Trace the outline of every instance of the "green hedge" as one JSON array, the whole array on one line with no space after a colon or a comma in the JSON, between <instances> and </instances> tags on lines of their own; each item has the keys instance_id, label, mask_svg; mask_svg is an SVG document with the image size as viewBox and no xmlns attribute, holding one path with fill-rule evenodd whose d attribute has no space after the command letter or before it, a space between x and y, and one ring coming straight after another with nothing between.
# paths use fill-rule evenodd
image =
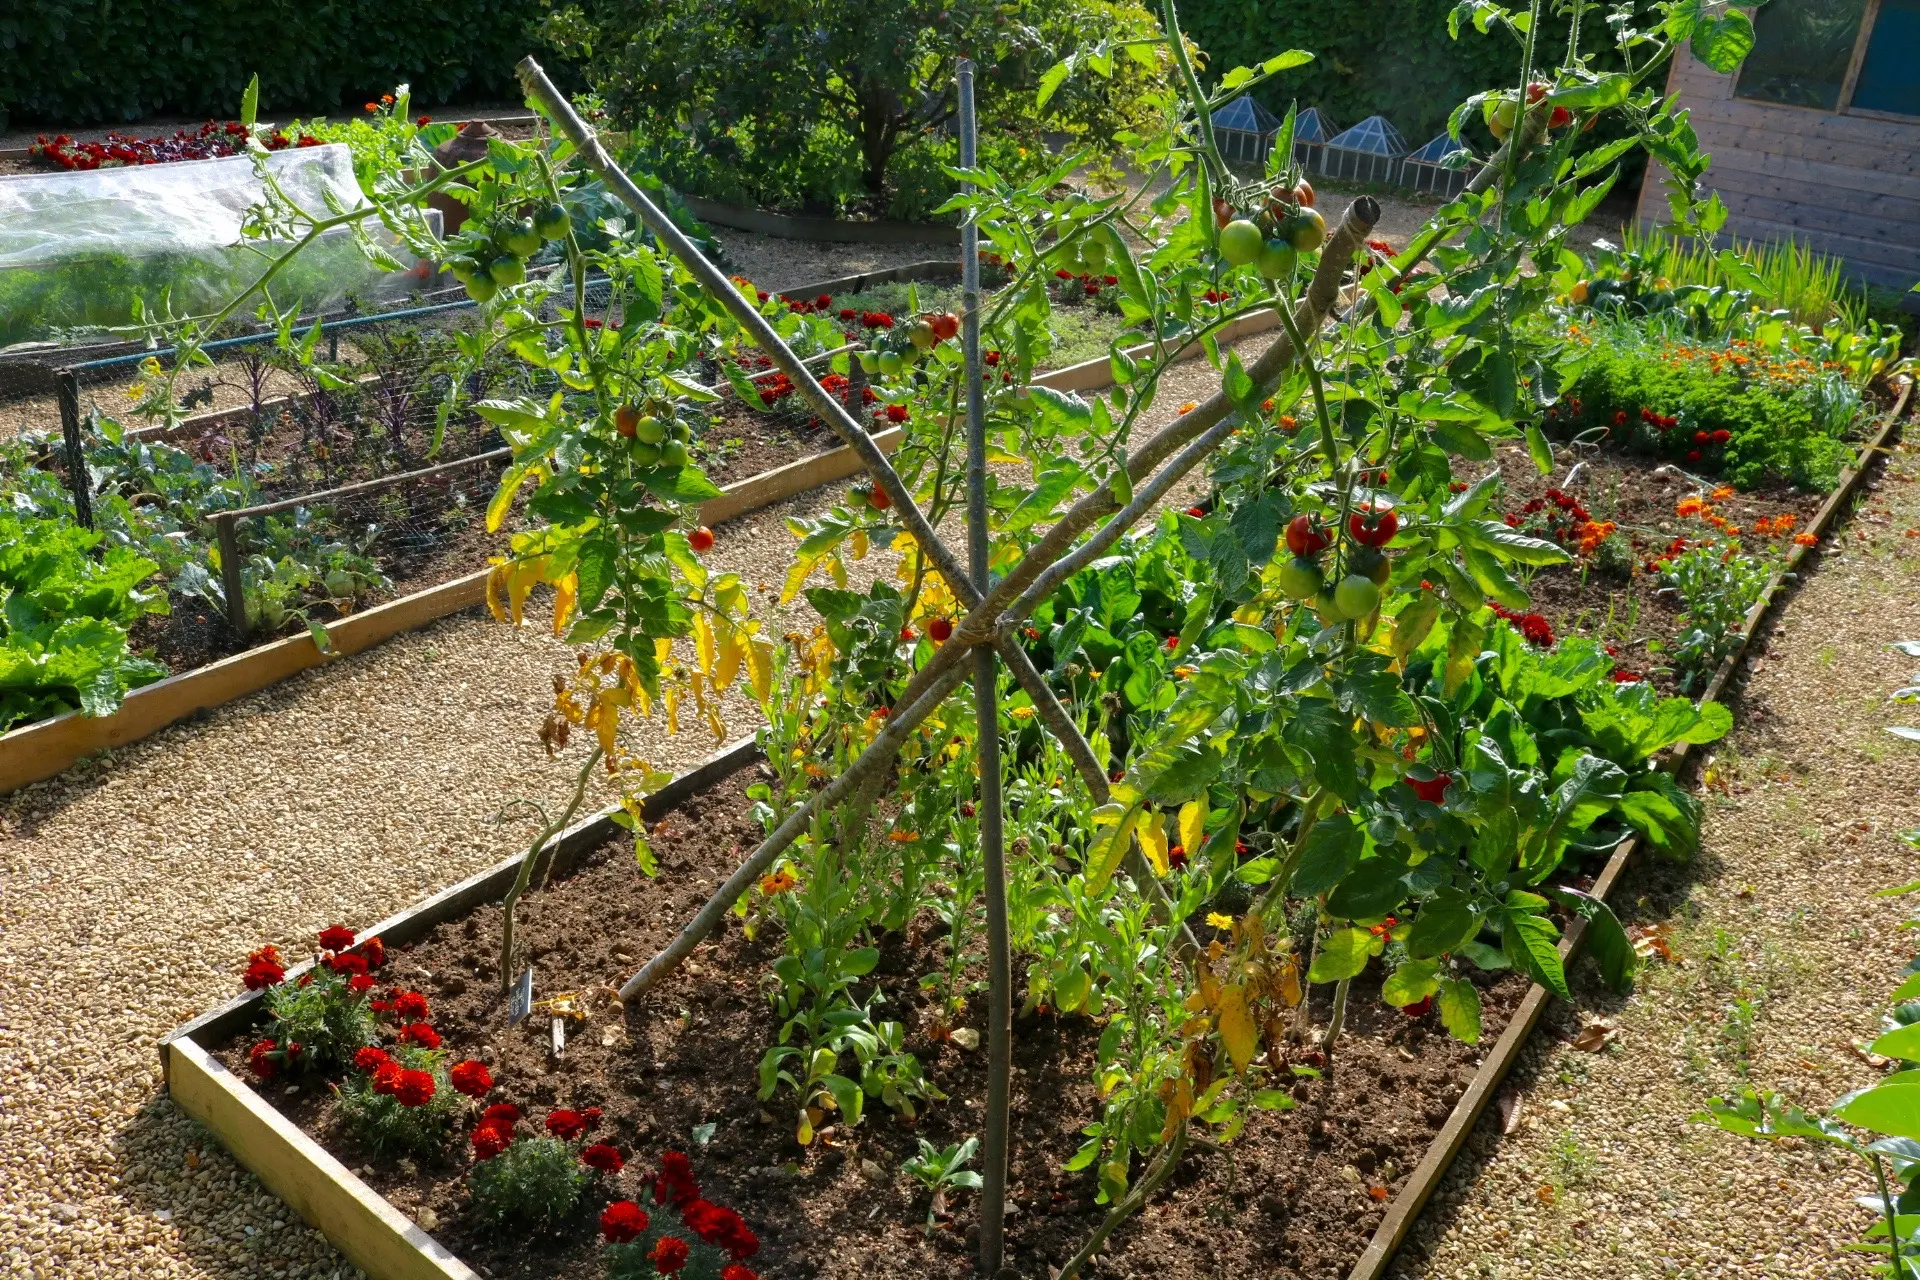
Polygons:
<instances>
[{"instance_id":1,"label":"green hedge","mask_svg":"<svg viewBox=\"0 0 1920 1280\"><path fill-rule=\"evenodd\" d=\"M1267 0L1183 0L1179 15L1188 34L1208 55L1207 71L1212 77L1294 47L1315 53L1315 62L1272 79L1254 95L1281 116L1291 100L1326 110L1342 128L1373 114L1385 114L1414 149L1441 133L1453 108L1476 91L1517 84L1521 54L1516 40L1498 30L1484 36L1465 23L1458 42L1448 36L1447 19L1457 0L1344 0L1340 3L1298 4ZM1549 67L1557 64L1566 49L1567 18L1543 19L1538 58ZM1591 53L1611 36L1600 8L1588 12L1582 44Z\"/></svg>"},{"instance_id":2,"label":"green hedge","mask_svg":"<svg viewBox=\"0 0 1920 1280\"><path fill-rule=\"evenodd\" d=\"M513 64L534 48L533 26L547 9L541 0L333 0L324 4L231 0L25 0L0 5L0 127L75 126L130 120L157 114L228 118L235 114L248 79L257 71L262 79L261 110L271 118L352 108L402 82L409 82L423 104L515 95Z\"/></svg>"}]
</instances>

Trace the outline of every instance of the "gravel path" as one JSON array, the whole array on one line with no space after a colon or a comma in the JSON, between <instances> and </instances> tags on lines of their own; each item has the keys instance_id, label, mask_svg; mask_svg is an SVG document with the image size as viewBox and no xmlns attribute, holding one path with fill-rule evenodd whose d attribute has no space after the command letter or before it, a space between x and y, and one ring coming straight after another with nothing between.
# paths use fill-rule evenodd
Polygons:
<instances>
[{"instance_id":1,"label":"gravel path","mask_svg":"<svg viewBox=\"0 0 1920 1280\"><path fill-rule=\"evenodd\" d=\"M472 611L293 679L0 801L0 1263L8 1280L65 1280L69 1277L340 1277L353 1270L163 1097L153 1042L171 1027L235 993L246 952L269 940L298 955L326 923L365 924L524 847L532 824L490 820L503 803L524 795L559 803L573 769L546 759L534 734L550 703L550 675L568 663L567 650L534 625L516 631ZM784 517L816 513L842 496L837 484L723 526L710 564L743 575L774 634L814 621L803 601L783 611L774 604L793 542ZM657 766L683 768L713 748L698 729L664 742L649 723L635 737ZM1169 411L1208 392L1211 372L1197 360L1168 375L1160 403ZM877 550L849 573L856 587L898 566L892 554ZM753 707L735 692L724 713L736 736L757 723ZM1168 500L1184 507L1202 487L1190 478ZM1249 361L1268 338L1242 344Z\"/></svg>"},{"instance_id":2,"label":"gravel path","mask_svg":"<svg viewBox=\"0 0 1920 1280\"><path fill-rule=\"evenodd\" d=\"M1874 892L1914 879L1914 855L1898 834L1914 824L1915 750L1884 731L1916 718L1887 695L1910 680L1915 663L1885 647L1920 630L1920 495L1915 453L1904 446L1806 585L1782 612L1737 707L1741 725L1709 762L1705 850L1690 867L1637 865L1614 898L1628 924L1668 927L1674 962L1654 964L1624 1001L1585 983L1581 1012L1554 1005L1507 1087L1519 1105L1514 1132L1502 1138L1500 1108L1491 1107L1391 1273L1402 1280L1459 1280L1464 1277L1866 1277L1868 1260L1843 1251L1873 1220L1852 1198L1872 1189L1861 1166L1821 1150L1753 1143L1685 1121L1710 1096L1749 1086L1778 1091L1805 1108L1821 1107L1878 1077L1854 1046L1871 1038L1915 943L1901 928L1909 905ZM1568 1039L1597 1015L1618 1025L1617 1043L1597 1054L1574 1050Z\"/></svg>"}]
</instances>

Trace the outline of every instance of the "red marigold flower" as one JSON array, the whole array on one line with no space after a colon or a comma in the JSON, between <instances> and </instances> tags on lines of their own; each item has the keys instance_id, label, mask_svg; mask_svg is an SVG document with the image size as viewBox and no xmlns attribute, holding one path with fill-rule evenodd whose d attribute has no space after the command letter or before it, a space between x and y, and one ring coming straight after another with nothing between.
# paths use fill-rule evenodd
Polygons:
<instances>
[{"instance_id":1,"label":"red marigold flower","mask_svg":"<svg viewBox=\"0 0 1920 1280\"><path fill-rule=\"evenodd\" d=\"M631 1242L646 1232L650 1225L650 1216L635 1201L621 1200L608 1205L599 1218L602 1235L609 1243L622 1244Z\"/></svg>"},{"instance_id":2,"label":"red marigold flower","mask_svg":"<svg viewBox=\"0 0 1920 1280\"><path fill-rule=\"evenodd\" d=\"M1702 460L1703 454L1699 449L1689 450L1686 456L1687 463L1697 463Z\"/></svg>"},{"instance_id":3,"label":"red marigold flower","mask_svg":"<svg viewBox=\"0 0 1920 1280\"><path fill-rule=\"evenodd\" d=\"M378 109L378 104L373 102L368 102L363 105L367 113L377 113Z\"/></svg>"},{"instance_id":4,"label":"red marigold flower","mask_svg":"<svg viewBox=\"0 0 1920 1280\"><path fill-rule=\"evenodd\" d=\"M327 967L337 973L359 974L364 976L370 969L368 957L358 952L344 952L329 956L326 961Z\"/></svg>"},{"instance_id":5,"label":"red marigold flower","mask_svg":"<svg viewBox=\"0 0 1920 1280\"><path fill-rule=\"evenodd\" d=\"M1105 275L1101 277L1101 281L1104 285L1111 286L1116 286L1119 282L1118 277L1114 275Z\"/></svg>"},{"instance_id":6,"label":"red marigold flower","mask_svg":"<svg viewBox=\"0 0 1920 1280\"><path fill-rule=\"evenodd\" d=\"M1169 652L1176 650L1179 645L1179 639L1178 635L1169 635L1166 639L1164 647Z\"/></svg>"},{"instance_id":7,"label":"red marigold flower","mask_svg":"<svg viewBox=\"0 0 1920 1280\"><path fill-rule=\"evenodd\" d=\"M404 1020L416 1021L424 1019L429 1015L429 1006L426 996L416 991L402 991L395 995L392 1006L395 1016Z\"/></svg>"},{"instance_id":8,"label":"red marigold flower","mask_svg":"<svg viewBox=\"0 0 1920 1280\"><path fill-rule=\"evenodd\" d=\"M660 1170L652 1183L656 1201L679 1207L699 1199L699 1192L688 1158L684 1153L669 1151L662 1156Z\"/></svg>"},{"instance_id":9,"label":"red marigold flower","mask_svg":"<svg viewBox=\"0 0 1920 1280\"><path fill-rule=\"evenodd\" d=\"M544 1123L547 1130L555 1136L569 1141L583 1134L588 1127L588 1121L578 1111L563 1108L553 1110L546 1118Z\"/></svg>"},{"instance_id":10,"label":"red marigold flower","mask_svg":"<svg viewBox=\"0 0 1920 1280\"><path fill-rule=\"evenodd\" d=\"M1185 867L1188 861L1188 855L1183 845L1175 844L1168 848L1168 859L1170 868L1177 870Z\"/></svg>"},{"instance_id":11,"label":"red marigold flower","mask_svg":"<svg viewBox=\"0 0 1920 1280\"><path fill-rule=\"evenodd\" d=\"M412 1044L430 1050L441 1048L441 1039L437 1032L428 1024L423 1022L412 1022L403 1027L398 1036L399 1043Z\"/></svg>"},{"instance_id":12,"label":"red marigold flower","mask_svg":"<svg viewBox=\"0 0 1920 1280\"><path fill-rule=\"evenodd\" d=\"M888 421L897 424L906 422L909 417L909 411L906 406L898 404L891 404L886 407L885 415Z\"/></svg>"},{"instance_id":13,"label":"red marigold flower","mask_svg":"<svg viewBox=\"0 0 1920 1280\"><path fill-rule=\"evenodd\" d=\"M1055 274L1056 278L1063 280L1071 280L1075 277L1072 272L1063 268L1061 269L1056 269Z\"/></svg>"},{"instance_id":14,"label":"red marigold flower","mask_svg":"<svg viewBox=\"0 0 1920 1280\"><path fill-rule=\"evenodd\" d=\"M386 963L386 953L383 941L377 935L366 939L354 948L356 954L364 956L370 968L379 968Z\"/></svg>"},{"instance_id":15,"label":"red marigold flower","mask_svg":"<svg viewBox=\"0 0 1920 1280\"><path fill-rule=\"evenodd\" d=\"M275 1056L279 1049L277 1041L268 1039L256 1042L249 1051L248 1058L249 1070L259 1079L263 1081L272 1079L279 1069Z\"/></svg>"},{"instance_id":16,"label":"red marigold flower","mask_svg":"<svg viewBox=\"0 0 1920 1280\"><path fill-rule=\"evenodd\" d=\"M838 317L843 321L851 321L857 318L859 313L854 308L841 308L838 313Z\"/></svg>"},{"instance_id":17,"label":"red marigold flower","mask_svg":"<svg viewBox=\"0 0 1920 1280\"><path fill-rule=\"evenodd\" d=\"M391 1096L396 1094L400 1085L404 1069L397 1063L389 1061L375 1070L371 1084L373 1092Z\"/></svg>"},{"instance_id":18,"label":"red marigold flower","mask_svg":"<svg viewBox=\"0 0 1920 1280\"><path fill-rule=\"evenodd\" d=\"M348 990L355 995L364 994L373 989L376 984L375 979L369 974L357 974L350 977L348 983Z\"/></svg>"},{"instance_id":19,"label":"red marigold flower","mask_svg":"<svg viewBox=\"0 0 1920 1280\"><path fill-rule=\"evenodd\" d=\"M1697 444L1703 444L1708 443L1711 439L1711 434L1703 429L1695 432L1693 441Z\"/></svg>"},{"instance_id":20,"label":"red marigold flower","mask_svg":"<svg viewBox=\"0 0 1920 1280\"><path fill-rule=\"evenodd\" d=\"M449 1070L450 1083L458 1092L476 1099L483 1097L492 1089L494 1082L489 1069L485 1064L472 1060L464 1060L453 1065Z\"/></svg>"},{"instance_id":21,"label":"red marigold flower","mask_svg":"<svg viewBox=\"0 0 1920 1280\"><path fill-rule=\"evenodd\" d=\"M1616 412L1613 418L1613 422L1615 426L1624 426L1627 421L1627 416L1626 411L1622 410Z\"/></svg>"},{"instance_id":22,"label":"red marigold flower","mask_svg":"<svg viewBox=\"0 0 1920 1280\"><path fill-rule=\"evenodd\" d=\"M1611 674L1612 682L1616 684L1636 683L1643 682L1645 678L1641 674L1617 667Z\"/></svg>"},{"instance_id":23,"label":"red marigold flower","mask_svg":"<svg viewBox=\"0 0 1920 1280\"><path fill-rule=\"evenodd\" d=\"M259 951L252 954L243 978L244 985L249 990L263 990L284 981L285 969L278 961L277 955L272 959L265 958ZM262 950L272 951L271 947Z\"/></svg>"},{"instance_id":24,"label":"red marigold flower","mask_svg":"<svg viewBox=\"0 0 1920 1280\"><path fill-rule=\"evenodd\" d=\"M1185 514L1196 519L1204 519L1207 513L1204 509L1198 506L1194 506L1186 509Z\"/></svg>"},{"instance_id":25,"label":"red marigold flower","mask_svg":"<svg viewBox=\"0 0 1920 1280\"><path fill-rule=\"evenodd\" d=\"M470 1134L470 1142L474 1149L476 1159L484 1161L497 1156L513 1143L514 1135L510 1125L484 1119Z\"/></svg>"},{"instance_id":26,"label":"red marigold flower","mask_svg":"<svg viewBox=\"0 0 1920 1280\"><path fill-rule=\"evenodd\" d=\"M382 1067L391 1064L393 1060L387 1051L377 1046L366 1046L357 1051L354 1061L356 1069L366 1074L372 1075Z\"/></svg>"},{"instance_id":27,"label":"red marigold flower","mask_svg":"<svg viewBox=\"0 0 1920 1280\"><path fill-rule=\"evenodd\" d=\"M354 945L355 931L344 926L336 924L323 929L318 935L319 948L325 951L343 951Z\"/></svg>"},{"instance_id":28,"label":"red marigold flower","mask_svg":"<svg viewBox=\"0 0 1920 1280\"><path fill-rule=\"evenodd\" d=\"M758 1275L746 1267L737 1263L732 1263L722 1269L720 1280L761 1280Z\"/></svg>"},{"instance_id":29,"label":"red marigold flower","mask_svg":"<svg viewBox=\"0 0 1920 1280\"><path fill-rule=\"evenodd\" d=\"M829 307L832 301L832 296L823 292L815 298L814 305L817 309L824 310Z\"/></svg>"},{"instance_id":30,"label":"red marigold flower","mask_svg":"<svg viewBox=\"0 0 1920 1280\"><path fill-rule=\"evenodd\" d=\"M523 1112L515 1105L508 1102L489 1105L482 1113L482 1121L501 1124L510 1128L520 1120Z\"/></svg>"},{"instance_id":31,"label":"red marigold flower","mask_svg":"<svg viewBox=\"0 0 1920 1280\"><path fill-rule=\"evenodd\" d=\"M649 1256L659 1274L665 1275L678 1273L684 1268L689 1258L690 1248L686 1242L676 1237L667 1236L659 1240Z\"/></svg>"},{"instance_id":32,"label":"red marigold flower","mask_svg":"<svg viewBox=\"0 0 1920 1280\"><path fill-rule=\"evenodd\" d=\"M413 1069L401 1070L394 1094L395 1098L405 1107L420 1107L430 1102L437 1092L437 1086L434 1078L428 1071Z\"/></svg>"},{"instance_id":33,"label":"red marigold flower","mask_svg":"<svg viewBox=\"0 0 1920 1280\"><path fill-rule=\"evenodd\" d=\"M603 1117L603 1110L597 1106L585 1108L581 1113L590 1125L597 1125Z\"/></svg>"},{"instance_id":34,"label":"red marigold flower","mask_svg":"<svg viewBox=\"0 0 1920 1280\"><path fill-rule=\"evenodd\" d=\"M597 1143L588 1146L582 1151L580 1156L582 1163L588 1167L609 1175L618 1174L624 1166L624 1161L618 1150L610 1144Z\"/></svg>"},{"instance_id":35,"label":"red marigold flower","mask_svg":"<svg viewBox=\"0 0 1920 1280\"><path fill-rule=\"evenodd\" d=\"M1730 441L1731 437L1730 431L1723 429L1718 429L1712 432L1710 439L1713 444L1724 444Z\"/></svg>"},{"instance_id":36,"label":"red marigold flower","mask_svg":"<svg viewBox=\"0 0 1920 1280\"><path fill-rule=\"evenodd\" d=\"M433 121L431 115L422 114L415 119L416 127L425 127Z\"/></svg>"},{"instance_id":37,"label":"red marigold flower","mask_svg":"<svg viewBox=\"0 0 1920 1280\"><path fill-rule=\"evenodd\" d=\"M990 350L984 353L983 358L985 365L992 367L997 367L1001 359L1001 353L997 350Z\"/></svg>"}]
</instances>

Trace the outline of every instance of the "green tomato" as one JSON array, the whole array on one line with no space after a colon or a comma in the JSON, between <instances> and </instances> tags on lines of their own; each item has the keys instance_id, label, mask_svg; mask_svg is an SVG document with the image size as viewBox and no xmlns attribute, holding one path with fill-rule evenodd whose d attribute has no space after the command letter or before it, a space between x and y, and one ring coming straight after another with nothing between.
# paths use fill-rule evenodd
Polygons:
<instances>
[{"instance_id":1,"label":"green tomato","mask_svg":"<svg viewBox=\"0 0 1920 1280\"><path fill-rule=\"evenodd\" d=\"M1349 568L1355 573L1365 576L1377 585L1384 586L1390 575L1390 564L1386 555L1376 548L1363 546L1353 549L1349 557Z\"/></svg>"},{"instance_id":2,"label":"green tomato","mask_svg":"<svg viewBox=\"0 0 1920 1280\"><path fill-rule=\"evenodd\" d=\"M524 258L538 251L542 242L542 238L536 229L533 220L529 218L522 218L508 228L502 242L510 254Z\"/></svg>"},{"instance_id":3,"label":"green tomato","mask_svg":"<svg viewBox=\"0 0 1920 1280\"><path fill-rule=\"evenodd\" d=\"M1265 246L1265 240L1256 224L1246 219L1235 219L1221 229L1219 239L1221 253L1228 263L1235 266L1249 265L1259 259Z\"/></svg>"},{"instance_id":4,"label":"green tomato","mask_svg":"<svg viewBox=\"0 0 1920 1280\"><path fill-rule=\"evenodd\" d=\"M1108 249L1104 239L1097 235L1091 235L1083 240L1081 247L1082 261L1089 272L1099 272L1106 264Z\"/></svg>"},{"instance_id":5,"label":"green tomato","mask_svg":"<svg viewBox=\"0 0 1920 1280\"><path fill-rule=\"evenodd\" d=\"M488 267L488 274L496 285L508 287L522 283L526 276L524 263L518 258L511 256L503 256L493 260Z\"/></svg>"},{"instance_id":6,"label":"green tomato","mask_svg":"<svg viewBox=\"0 0 1920 1280\"><path fill-rule=\"evenodd\" d=\"M1367 617L1379 606L1380 588L1369 578L1359 573L1351 573L1342 579L1334 593L1334 599L1343 615L1350 619L1359 619Z\"/></svg>"},{"instance_id":7,"label":"green tomato","mask_svg":"<svg viewBox=\"0 0 1920 1280\"><path fill-rule=\"evenodd\" d=\"M666 425L657 417L650 414L640 417L635 426L635 434L638 440L648 445L658 445L666 438L667 430Z\"/></svg>"},{"instance_id":8,"label":"green tomato","mask_svg":"<svg viewBox=\"0 0 1920 1280\"><path fill-rule=\"evenodd\" d=\"M1312 600L1312 607L1325 625L1333 625L1347 620L1347 616L1338 604L1337 593L1323 588Z\"/></svg>"},{"instance_id":9,"label":"green tomato","mask_svg":"<svg viewBox=\"0 0 1920 1280\"><path fill-rule=\"evenodd\" d=\"M1324 576L1319 565L1315 560L1304 557L1294 557L1280 567L1276 574L1276 583L1287 598L1297 600L1308 599L1320 593L1324 585Z\"/></svg>"},{"instance_id":10,"label":"green tomato","mask_svg":"<svg viewBox=\"0 0 1920 1280\"><path fill-rule=\"evenodd\" d=\"M1324 243L1327 234L1326 221L1314 208L1304 207L1292 219L1288 238L1295 250L1302 253L1314 251Z\"/></svg>"},{"instance_id":11,"label":"green tomato","mask_svg":"<svg viewBox=\"0 0 1920 1280\"><path fill-rule=\"evenodd\" d=\"M923 352L930 350L937 342L932 326L924 320L917 320L908 328L908 336L916 351Z\"/></svg>"},{"instance_id":12,"label":"green tomato","mask_svg":"<svg viewBox=\"0 0 1920 1280\"><path fill-rule=\"evenodd\" d=\"M905 367L905 361L900 353L893 351L884 351L877 356L877 363L879 371L884 377L894 377L899 375Z\"/></svg>"},{"instance_id":13,"label":"green tomato","mask_svg":"<svg viewBox=\"0 0 1920 1280\"><path fill-rule=\"evenodd\" d=\"M1257 262L1257 271L1263 278L1274 280L1288 278L1293 272L1297 262L1297 252L1287 240L1276 238L1265 242Z\"/></svg>"},{"instance_id":14,"label":"green tomato","mask_svg":"<svg viewBox=\"0 0 1920 1280\"><path fill-rule=\"evenodd\" d=\"M660 447L660 459L663 465L674 468L684 467L688 463L689 455L686 445L680 441L670 439Z\"/></svg>"},{"instance_id":15,"label":"green tomato","mask_svg":"<svg viewBox=\"0 0 1920 1280\"><path fill-rule=\"evenodd\" d=\"M1510 97L1499 99L1489 99L1483 102L1483 118L1496 139L1505 139L1512 130L1517 120L1518 110L1516 101Z\"/></svg>"},{"instance_id":16,"label":"green tomato","mask_svg":"<svg viewBox=\"0 0 1920 1280\"><path fill-rule=\"evenodd\" d=\"M631 448L631 456L636 464L643 467L650 467L658 465L661 460L661 448L654 443L637 442Z\"/></svg>"},{"instance_id":17,"label":"green tomato","mask_svg":"<svg viewBox=\"0 0 1920 1280\"><path fill-rule=\"evenodd\" d=\"M466 256L455 256L448 259L443 265L456 280L463 285L467 284L475 277L479 270L478 263Z\"/></svg>"},{"instance_id":18,"label":"green tomato","mask_svg":"<svg viewBox=\"0 0 1920 1280\"><path fill-rule=\"evenodd\" d=\"M476 274L464 283L468 294L478 303L487 303L497 294L497 287L489 274Z\"/></svg>"},{"instance_id":19,"label":"green tomato","mask_svg":"<svg viewBox=\"0 0 1920 1280\"><path fill-rule=\"evenodd\" d=\"M558 204L552 204L543 209L536 217L533 224L540 237L545 240L558 240L565 237L569 224L569 218L564 208Z\"/></svg>"},{"instance_id":20,"label":"green tomato","mask_svg":"<svg viewBox=\"0 0 1920 1280\"><path fill-rule=\"evenodd\" d=\"M683 422L676 420L670 424L668 433L671 439L686 445L691 442L691 429Z\"/></svg>"},{"instance_id":21,"label":"green tomato","mask_svg":"<svg viewBox=\"0 0 1920 1280\"><path fill-rule=\"evenodd\" d=\"M872 375L879 369L877 353L869 350L861 350L855 354L862 372Z\"/></svg>"}]
</instances>

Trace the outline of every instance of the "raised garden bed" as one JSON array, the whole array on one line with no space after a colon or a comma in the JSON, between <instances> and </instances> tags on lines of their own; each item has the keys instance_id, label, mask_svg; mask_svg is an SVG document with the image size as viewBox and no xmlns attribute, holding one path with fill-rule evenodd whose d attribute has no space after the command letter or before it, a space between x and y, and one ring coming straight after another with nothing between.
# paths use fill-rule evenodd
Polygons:
<instances>
[{"instance_id":1,"label":"raised garden bed","mask_svg":"<svg viewBox=\"0 0 1920 1280\"><path fill-rule=\"evenodd\" d=\"M591 1213L609 1198L640 1195L641 1171L666 1150L689 1150L708 1193L744 1209L763 1243L755 1264L767 1276L827 1277L932 1272L969 1265L966 1208L927 1229L924 1195L892 1172L926 1138L937 1146L966 1138L983 1068L979 1051L946 1025L913 978L941 961L941 930L922 920L886 940L871 979L886 1016L908 1026L910 1047L949 1098L911 1125L875 1108L862 1126L804 1147L753 1098L759 1075L750 1049L773 1042L779 1030L758 991L775 947L729 925L639 1008L616 1009L576 1026L559 1056L539 1018L510 1028L498 986L499 901L518 867L517 857L371 929L393 950L385 980L426 994L452 1053L488 1063L503 1096L524 1104L602 1108L602 1138L626 1149L632 1164L554 1237L501 1236L474 1218L462 1195L466 1153L401 1165L376 1159L340 1129L333 1095L306 1082L255 1091L244 1083L249 1032L264 1012L256 992L170 1035L161 1047L173 1096L375 1277L569 1275L596 1265ZM1356 999L1338 1059L1295 1080L1293 1110L1256 1114L1233 1154L1195 1149L1149 1210L1110 1239L1098 1274L1153 1271L1172 1276L1270 1273L1375 1280L1497 1088L1544 1007L1548 993L1510 974L1477 976L1494 1045L1485 1056L1369 999ZM646 808L661 878L643 878L605 814L563 835L549 887L522 902L518 924L544 993L586 990L620 977L666 938L763 830L750 810L755 752L743 743L666 788ZM1042 1275L1067 1257L1101 1217L1085 1177L1060 1172L1096 1102L1085 1073L1096 1025L1041 1012L1018 1023L1009 1264L1015 1275ZM1806 529L1823 535L1896 430L1908 387ZM1795 543L1705 691L1716 699L1735 677L1749 640L1809 548ZM1592 887L1604 899L1636 849L1632 838L1618 845ZM1564 955L1579 945L1585 927L1574 921L1560 944Z\"/></svg>"}]
</instances>

